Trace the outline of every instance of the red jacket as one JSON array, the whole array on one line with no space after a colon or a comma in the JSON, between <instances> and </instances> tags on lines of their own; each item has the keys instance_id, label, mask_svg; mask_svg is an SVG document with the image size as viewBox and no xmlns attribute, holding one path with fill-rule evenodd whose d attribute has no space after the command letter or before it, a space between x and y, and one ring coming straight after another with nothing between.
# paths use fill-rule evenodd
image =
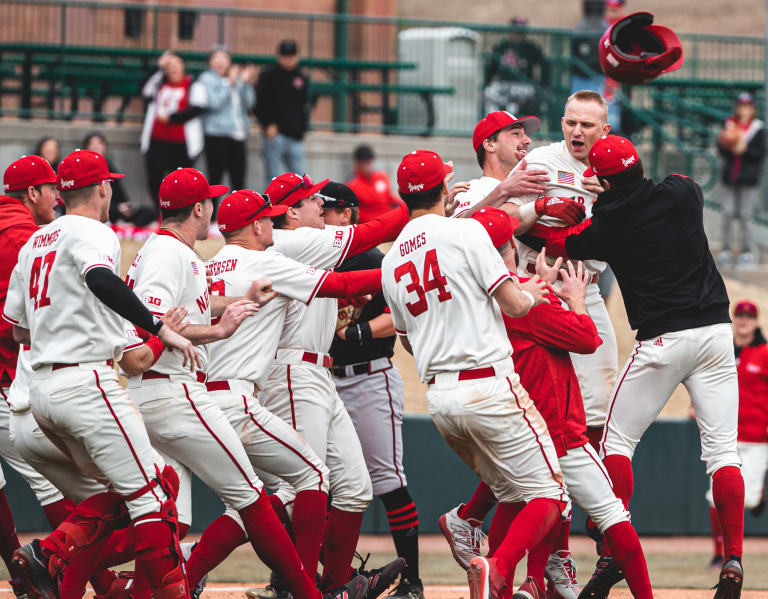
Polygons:
<instances>
[{"instance_id":1,"label":"red jacket","mask_svg":"<svg viewBox=\"0 0 768 599\"><path fill-rule=\"evenodd\" d=\"M537 408L546 422L558 456L563 457L569 449L587 444L585 414L578 381L568 352L587 354L593 353L602 342L591 318L587 315L577 314L562 307L561 302L550 288L549 305L542 304L533 308L527 315L521 318L512 318L504 315L504 321L513 350L513 359L523 387L527 390ZM529 279L519 278L523 282Z\"/></svg>"},{"instance_id":2,"label":"red jacket","mask_svg":"<svg viewBox=\"0 0 768 599\"><path fill-rule=\"evenodd\" d=\"M737 368L739 391L738 440L746 442L768 443L768 345L758 330L755 341L751 345L741 348L737 360Z\"/></svg>"},{"instance_id":3,"label":"red jacket","mask_svg":"<svg viewBox=\"0 0 768 599\"><path fill-rule=\"evenodd\" d=\"M19 201L11 197L0 195L0 314L4 310L11 273L17 262L19 250L38 229L29 210ZM0 378L4 387L15 375L19 344L13 340L12 325L0 317Z\"/></svg>"},{"instance_id":4,"label":"red jacket","mask_svg":"<svg viewBox=\"0 0 768 599\"><path fill-rule=\"evenodd\" d=\"M353 179L347 183L359 200L359 223L367 222L390 210L403 202L392 193L388 176L383 171L374 171L369 178L358 172Z\"/></svg>"}]
</instances>

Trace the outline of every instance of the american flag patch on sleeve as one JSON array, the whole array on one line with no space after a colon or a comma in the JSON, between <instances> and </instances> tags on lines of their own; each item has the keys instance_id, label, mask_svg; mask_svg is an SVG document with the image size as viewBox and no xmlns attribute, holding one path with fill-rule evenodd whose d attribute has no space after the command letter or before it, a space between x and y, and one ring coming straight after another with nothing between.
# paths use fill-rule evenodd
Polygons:
<instances>
[{"instance_id":1,"label":"american flag patch on sleeve","mask_svg":"<svg viewBox=\"0 0 768 599\"><path fill-rule=\"evenodd\" d=\"M562 171L558 170L557 173L557 183L562 184L575 185L575 176L573 172Z\"/></svg>"},{"instance_id":2,"label":"american flag patch on sleeve","mask_svg":"<svg viewBox=\"0 0 768 599\"><path fill-rule=\"evenodd\" d=\"M199 270L196 262L191 262L191 266L193 274L194 275L199 275Z\"/></svg>"}]
</instances>

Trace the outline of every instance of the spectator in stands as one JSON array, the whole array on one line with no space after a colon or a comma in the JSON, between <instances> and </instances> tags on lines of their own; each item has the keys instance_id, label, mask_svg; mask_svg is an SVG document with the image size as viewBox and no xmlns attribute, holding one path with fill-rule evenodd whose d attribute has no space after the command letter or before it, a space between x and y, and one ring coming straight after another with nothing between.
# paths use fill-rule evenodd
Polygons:
<instances>
[{"instance_id":1,"label":"spectator in stands","mask_svg":"<svg viewBox=\"0 0 768 599\"><path fill-rule=\"evenodd\" d=\"M54 170L57 170L61 155L60 154L60 146L59 142L55 137L49 136L44 136L37 143L33 154L40 156L46 159Z\"/></svg>"},{"instance_id":2,"label":"spectator in stands","mask_svg":"<svg viewBox=\"0 0 768 599\"><path fill-rule=\"evenodd\" d=\"M353 179L346 183L352 189L359 201L359 223L365 223L379 216L402 202L399 197L392 193L389 178L385 172L374 170L374 164L375 156L372 148L365 143L356 147L353 154L355 173Z\"/></svg>"},{"instance_id":3,"label":"spectator in stands","mask_svg":"<svg viewBox=\"0 0 768 599\"><path fill-rule=\"evenodd\" d=\"M265 67L260 74L256 86L256 117L262 128L263 155L266 179L265 186L275 177L286 171L295 172L300 174L305 172L305 150L303 140L308 124L308 77L299 67L298 46L294 40L282 40L277 48L277 64Z\"/></svg>"},{"instance_id":4,"label":"spectator in stands","mask_svg":"<svg viewBox=\"0 0 768 599\"><path fill-rule=\"evenodd\" d=\"M242 67L232 64L231 55L225 47L216 47L209 55L209 69L202 73L198 79L205 91L205 111L202 116L205 141L205 151L208 181L212 184L222 184L225 171L229 177L230 187L237 190L245 188L246 156L246 142L250 129L249 113L255 105L255 91L253 85L255 80L256 70L252 65ZM217 199L214 203L214 218L218 204Z\"/></svg>"},{"instance_id":5,"label":"spectator in stands","mask_svg":"<svg viewBox=\"0 0 768 599\"><path fill-rule=\"evenodd\" d=\"M157 208L154 202L149 205L134 206L127 195L122 179L114 179L112 183L112 197L109 212L109 219L111 223L125 222L141 227L145 226L157 219ZM86 135L80 148L96 152L104 156L111 172L121 172L108 154L108 143L106 138L101 132L95 131Z\"/></svg>"},{"instance_id":6,"label":"spectator in stands","mask_svg":"<svg viewBox=\"0 0 768 599\"><path fill-rule=\"evenodd\" d=\"M626 0L605 0L604 20L606 28L610 26L625 15L625 10Z\"/></svg>"},{"instance_id":7,"label":"spectator in stands","mask_svg":"<svg viewBox=\"0 0 768 599\"><path fill-rule=\"evenodd\" d=\"M732 251L732 221L739 221L741 230L741 245L742 251L737 260L739 266L751 266L755 261L753 250L752 229L751 224L760 194L759 181L762 164L765 154L765 131L763 121L757 118L757 110L753 97L748 93L743 93L738 96L733 115L726 120L718 139L718 149L723 159L722 183L723 187L721 198L723 214L722 249L718 257L718 262L725 267L734 263Z\"/></svg>"},{"instance_id":8,"label":"spectator in stands","mask_svg":"<svg viewBox=\"0 0 768 599\"><path fill-rule=\"evenodd\" d=\"M142 95L148 103L141 139L141 150L145 157L148 183L153 203L157 201L160 184L165 175L178 167L190 167L203 149L203 131L200 115L204 112L205 95L201 85L193 82L192 77L186 73L184 61L175 51L165 51L158 60L158 70L147 80L142 89Z\"/></svg>"}]
</instances>

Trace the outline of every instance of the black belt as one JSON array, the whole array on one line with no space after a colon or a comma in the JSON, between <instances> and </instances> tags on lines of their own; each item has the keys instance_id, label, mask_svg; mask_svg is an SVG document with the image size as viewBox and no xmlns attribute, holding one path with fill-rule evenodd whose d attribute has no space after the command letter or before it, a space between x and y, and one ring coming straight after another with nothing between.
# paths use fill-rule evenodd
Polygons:
<instances>
[{"instance_id":1,"label":"black belt","mask_svg":"<svg viewBox=\"0 0 768 599\"><path fill-rule=\"evenodd\" d=\"M352 369L355 375L364 374L368 374L370 367L370 362L365 362L352 365ZM340 378L345 378L347 377L345 365L340 365L334 364L331 370L333 375Z\"/></svg>"}]
</instances>

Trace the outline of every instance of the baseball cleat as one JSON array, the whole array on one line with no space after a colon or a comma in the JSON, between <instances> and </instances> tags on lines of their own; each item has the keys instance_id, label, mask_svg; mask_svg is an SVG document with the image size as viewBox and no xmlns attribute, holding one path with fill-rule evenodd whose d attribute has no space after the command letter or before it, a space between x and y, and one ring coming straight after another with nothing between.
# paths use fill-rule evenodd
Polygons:
<instances>
[{"instance_id":1,"label":"baseball cleat","mask_svg":"<svg viewBox=\"0 0 768 599\"><path fill-rule=\"evenodd\" d=\"M48 571L48 558L43 554L39 539L35 539L30 543L22 546L14 552L11 562L14 571L18 572L24 586L29 599L58 599L58 584L50 575Z\"/></svg>"},{"instance_id":2,"label":"baseball cleat","mask_svg":"<svg viewBox=\"0 0 768 599\"><path fill-rule=\"evenodd\" d=\"M505 577L498 571L495 558L475 557L469 563L469 567L467 571L467 575L470 592L470 599L496 599L500 594L506 585Z\"/></svg>"},{"instance_id":3,"label":"baseball cleat","mask_svg":"<svg viewBox=\"0 0 768 599\"><path fill-rule=\"evenodd\" d=\"M570 552L566 550L559 550L548 557L545 570L545 576L548 582L548 586L551 587L558 597L565 599L578 599L580 590L576 576L576 566Z\"/></svg>"},{"instance_id":4,"label":"baseball cleat","mask_svg":"<svg viewBox=\"0 0 768 599\"><path fill-rule=\"evenodd\" d=\"M708 568L709 569L721 570L724 565L725 561L722 555L714 555L709 563Z\"/></svg>"},{"instance_id":5,"label":"baseball cleat","mask_svg":"<svg viewBox=\"0 0 768 599\"><path fill-rule=\"evenodd\" d=\"M356 576L345 585L341 587L327 591L323 595L323 599L366 599L369 587L367 577L360 575Z\"/></svg>"},{"instance_id":6,"label":"baseball cleat","mask_svg":"<svg viewBox=\"0 0 768 599\"><path fill-rule=\"evenodd\" d=\"M458 516L458 510L464 505L462 504L439 517L438 522L440 528L449 544L453 557L462 568L467 569L471 560L482 555L481 549L488 538L479 526L475 526L470 522Z\"/></svg>"},{"instance_id":7,"label":"baseball cleat","mask_svg":"<svg viewBox=\"0 0 768 599\"><path fill-rule=\"evenodd\" d=\"M600 556L597 562L595 571L589 581L578 596L578 599L603 599L607 598L611 588L620 581L624 579L624 574L620 567L614 560L612 556Z\"/></svg>"},{"instance_id":8,"label":"baseball cleat","mask_svg":"<svg viewBox=\"0 0 768 599\"><path fill-rule=\"evenodd\" d=\"M389 593L388 597L391 599L425 599L423 585L420 578L413 582L400 579L402 581Z\"/></svg>"},{"instance_id":9,"label":"baseball cleat","mask_svg":"<svg viewBox=\"0 0 768 599\"><path fill-rule=\"evenodd\" d=\"M534 578L528 576L512 597L512 599L544 599L544 594L539 589Z\"/></svg>"},{"instance_id":10,"label":"baseball cleat","mask_svg":"<svg viewBox=\"0 0 768 599\"><path fill-rule=\"evenodd\" d=\"M406 560L400 557L380 568L369 570L358 570L358 574L365 577L368 582L368 591L365 599L375 599L385 592L392 585L406 565ZM364 567L365 561L361 567Z\"/></svg>"},{"instance_id":11,"label":"baseball cleat","mask_svg":"<svg viewBox=\"0 0 768 599\"><path fill-rule=\"evenodd\" d=\"M741 591L743 583L743 570L740 558L732 554L721 570L719 581L715 588L716 592L713 599L739 599L741 596Z\"/></svg>"}]
</instances>

